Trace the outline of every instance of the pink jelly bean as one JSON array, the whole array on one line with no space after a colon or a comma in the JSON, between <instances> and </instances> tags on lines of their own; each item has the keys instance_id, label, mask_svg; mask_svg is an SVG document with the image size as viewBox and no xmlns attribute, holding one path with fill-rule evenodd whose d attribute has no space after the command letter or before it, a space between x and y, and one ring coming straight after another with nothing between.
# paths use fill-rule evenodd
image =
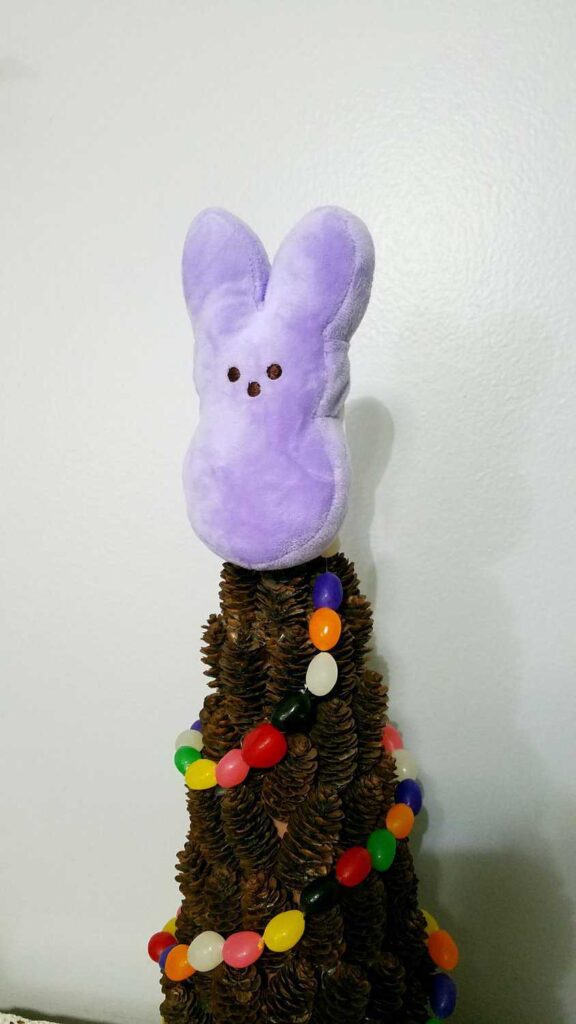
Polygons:
<instances>
[{"instance_id":1,"label":"pink jelly bean","mask_svg":"<svg viewBox=\"0 0 576 1024\"><path fill-rule=\"evenodd\" d=\"M401 733L392 725L389 724L384 727L382 738L382 745L387 752L391 753L398 749L403 749L404 743Z\"/></svg>"},{"instance_id":2,"label":"pink jelly bean","mask_svg":"<svg viewBox=\"0 0 576 1024\"><path fill-rule=\"evenodd\" d=\"M249 931L244 931L232 934L225 942L222 950L223 962L234 968L244 968L254 963L261 956L264 949L264 942L262 936L257 933Z\"/></svg>"},{"instance_id":3,"label":"pink jelly bean","mask_svg":"<svg viewBox=\"0 0 576 1024\"><path fill-rule=\"evenodd\" d=\"M247 776L250 769L244 760L240 749L233 749L223 756L217 765L216 770L216 778L218 785L224 788L231 788L243 782Z\"/></svg>"}]
</instances>

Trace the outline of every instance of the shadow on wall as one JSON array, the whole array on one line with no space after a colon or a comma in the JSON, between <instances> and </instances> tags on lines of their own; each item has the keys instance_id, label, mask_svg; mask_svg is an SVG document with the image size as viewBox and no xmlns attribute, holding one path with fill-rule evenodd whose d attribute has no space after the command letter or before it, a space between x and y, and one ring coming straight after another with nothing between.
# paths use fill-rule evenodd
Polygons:
<instances>
[{"instance_id":1,"label":"shadow on wall","mask_svg":"<svg viewBox=\"0 0 576 1024\"><path fill-rule=\"evenodd\" d=\"M512 616L493 566L518 544L517 523L527 521L532 501L525 480L514 464L524 437L523 418L530 409L530 387L542 380L537 366L532 380L507 374L500 387L514 386L520 392L510 404L509 423L518 443L500 444L496 396L483 404L470 402L471 424L433 439L443 454L442 474L424 464L418 471L433 510L441 510L443 530L430 533L426 517L414 542L415 553L436 580L440 598L435 607L415 608L415 622L431 616L436 643L449 650L456 680L463 672L477 698L466 710L457 692L445 698L457 702L475 737L495 735L498 747L507 751L510 787L494 794L494 828L487 833L486 847L473 852L444 850L437 855L427 852L425 836L428 814L441 825L447 813L433 779L425 779L425 806L411 843L420 884L423 902L458 940L462 960L455 974L460 997L455 1019L465 1024L533 1024L538 1021L572 1024L572 1016L563 1001L565 982L573 965L575 934L568 897L552 859L548 840L539 820L539 806L561 802L537 753L518 724L518 707L522 681L522 664ZM390 460L395 430L389 413L377 400L364 399L348 404L346 422L353 469L363 468L354 475L348 518L342 532L342 548L354 559L365 593L374 602L383 566L374 567L370 542L376 491ZM467 474L471 484L464 521L457 510L443 503L441 491L453 472L456 480L472 426L486 439L487 462L483 472ZM500 475L505 475L509 492L507 508L519 511L504 522L494 520L493 493ZM468 769L470 778L480 788L491 749L476 744ZM482 697L482 673L492 668L500 684L497 709ZM467 736L456 738L466 776ZM475 392L464 362L462 366L462 387ZM514 806L518 792L531 794L523 809ZM384 659L373 657L374 667L387 676ZM442 906L438 893L451 904L452 913ZM534 818L528 819L525 808L531 804ZM450 622L446 622L446 607L453 609ZM518 778L518 765L524 765L522 782Z\"/></svg>"},{"instance_id":2,"label":"shadow on wall","mask_svg":"<svg viewBox=\"0 0 576 1024\"><path fill-rule=\"evenodd\" d=\"M31 1021L50 1021L52 1018L32 1010L19 1007L6 1010L6 1012L15 1016L24 1018ZM67 1016L58 1016L57 1020L57 1024L103 1024L103 1022L87 1020L83 1018L79 1018Z\"/></svg>"}]
</instances>

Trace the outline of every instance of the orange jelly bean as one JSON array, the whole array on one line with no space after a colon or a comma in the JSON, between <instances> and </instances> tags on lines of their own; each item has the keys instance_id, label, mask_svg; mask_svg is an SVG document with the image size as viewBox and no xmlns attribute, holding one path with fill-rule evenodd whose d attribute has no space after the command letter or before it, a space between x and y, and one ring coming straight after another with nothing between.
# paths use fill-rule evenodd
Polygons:
<instances>
[{"instance_id":1,"label":"orange jelly bean","mask_svg":"<svg viewBox=\"0 0 576 1024\"><path fill-rule=\"evenodd\" d=\"M432 933L428 939L428 948L429 954L434 963L443 970L450 971L454 969L457 965L459 960L459 951L456 944L448 932L443 930L439 930Z\"/></svg>"},{"instance_id":2,"label":"orange jelly bean","mask_svg":"<svg viewBox=\"0 0 576 1024\"><path fill-rule=\"evenodd\" d=\"M180 944L173 947L166 958L164 972L169 979L173 981L181 981L190 977L195 973L195 969L191 966L187 958L188 946L184 944Z\"/></svg>"},{"instance_id":3,"label":"orange jelly bean","mask_svg":"<svg viewBox=\"0 0 576 1024\"><path fill-rule=\"evenodd\" d=\"M316 610L312 615L309 621L309 635L312 642L317 649L321 651L327 651L333 648L337 644L341 634L342 625L340 617L337 612L330 608L323 607Z\"/></svg>"},{"instance_id":4,"label":"orange jelly bean","mask_svg":"<svg viewBox=\"0 0 576 1024\"><path fill-rule=\"evenodd\" d=\"M399 803L392 806L388 812L385 820L386 828L398 839L406 838L412 830L415 818L413 811L407 804Z\"/></svg>"}]
</instances>

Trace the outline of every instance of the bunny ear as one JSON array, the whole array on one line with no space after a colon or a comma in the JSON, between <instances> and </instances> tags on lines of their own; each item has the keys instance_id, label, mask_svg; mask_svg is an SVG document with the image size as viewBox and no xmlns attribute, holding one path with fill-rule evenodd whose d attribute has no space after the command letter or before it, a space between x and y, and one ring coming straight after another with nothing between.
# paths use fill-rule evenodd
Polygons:
<instances>
[{"instance_id":1,"label":"bunny ear","mask_svg":"<svg viewBox=\"0 0 576 1024\"><path fill-rule=\"evenodd\" d=\"M374 267L374 249L371 237L363 222L347 211L336 207L323 207L312 211L297 224L284 240L274 261L266 298L266 307L272 307L291 322L323 333L325 339L348 341L361 321L369 299Z\"/></svg>"},{"instance_id":2,"label":"bunny ear","mask_svg":"<svg viewBox=\"0 0 576 1024\"><path fill-rule=\"evenodd\" d=\"M199 214L191 224L185 241L182 260L182 273L184 293L188 310L194 327L199 326L215 337L238 329L244 319L253 313L263 300L270 270L268 258L259 239L243 222L227 211L210 207Z\"/></svg>"}]
</instances>

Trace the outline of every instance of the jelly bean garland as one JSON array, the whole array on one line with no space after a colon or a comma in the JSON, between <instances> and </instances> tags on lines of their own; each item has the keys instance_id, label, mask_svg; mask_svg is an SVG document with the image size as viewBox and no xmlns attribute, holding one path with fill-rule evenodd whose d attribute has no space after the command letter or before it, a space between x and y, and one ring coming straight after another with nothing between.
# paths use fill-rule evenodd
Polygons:
<instances>
[{"instance_id":1,"label":"jelly bean garland","mask_svg":"<svg viewBox=\"0 0 576 1024\"><path fill-rule=\"evenodd\" d=\"M385 827L373 830L365 845L348 848L337 859L333 874L312 880L300 893L299 909L284 911L269 921L262 935L248 931L235 932L227 938L213 931L202 932L188 945L177 943L175 917L149 939L148 952L171 981L185 980L197 972L210 972L223 962L234 968L243 968L255 963L266 949L276 953L287 952L299 942L304 933L307 917L329 910L339 902L340 887L349 888L362 884L372 871L386 872L395 860L397 841L409 837L422 806L422 792L416 779L417 765L396 728L387 723L382 734L382 746L394 759L398 781L393 802L386 815ZM316 578L313 590L314 610L309 620L309 637L318 652L311 660L306 675L305 689L285 697L273 711L270 722L261 723L245 735L240 748L229 750L217 763L202 756L202 727L199 719L177 737L174 761L189 788L202 791L218 785L224 789L240 785L252 769L270 768L282 761L288 750L286 734L305 730L311 722L313 710L312 698L323 698L333 690L338 678L338 666L330 652L340 640L342 625L338 611L343 599L343 584L335 574L327 571ZM426 927L428 952L435 965L443 971L454 970L460 958L456 944L431 915L423 911ZM437 1020L452 1015L456 1000L456 987L445 972L432 975L430 1003Z\"/></svg>"}]
</instances>

